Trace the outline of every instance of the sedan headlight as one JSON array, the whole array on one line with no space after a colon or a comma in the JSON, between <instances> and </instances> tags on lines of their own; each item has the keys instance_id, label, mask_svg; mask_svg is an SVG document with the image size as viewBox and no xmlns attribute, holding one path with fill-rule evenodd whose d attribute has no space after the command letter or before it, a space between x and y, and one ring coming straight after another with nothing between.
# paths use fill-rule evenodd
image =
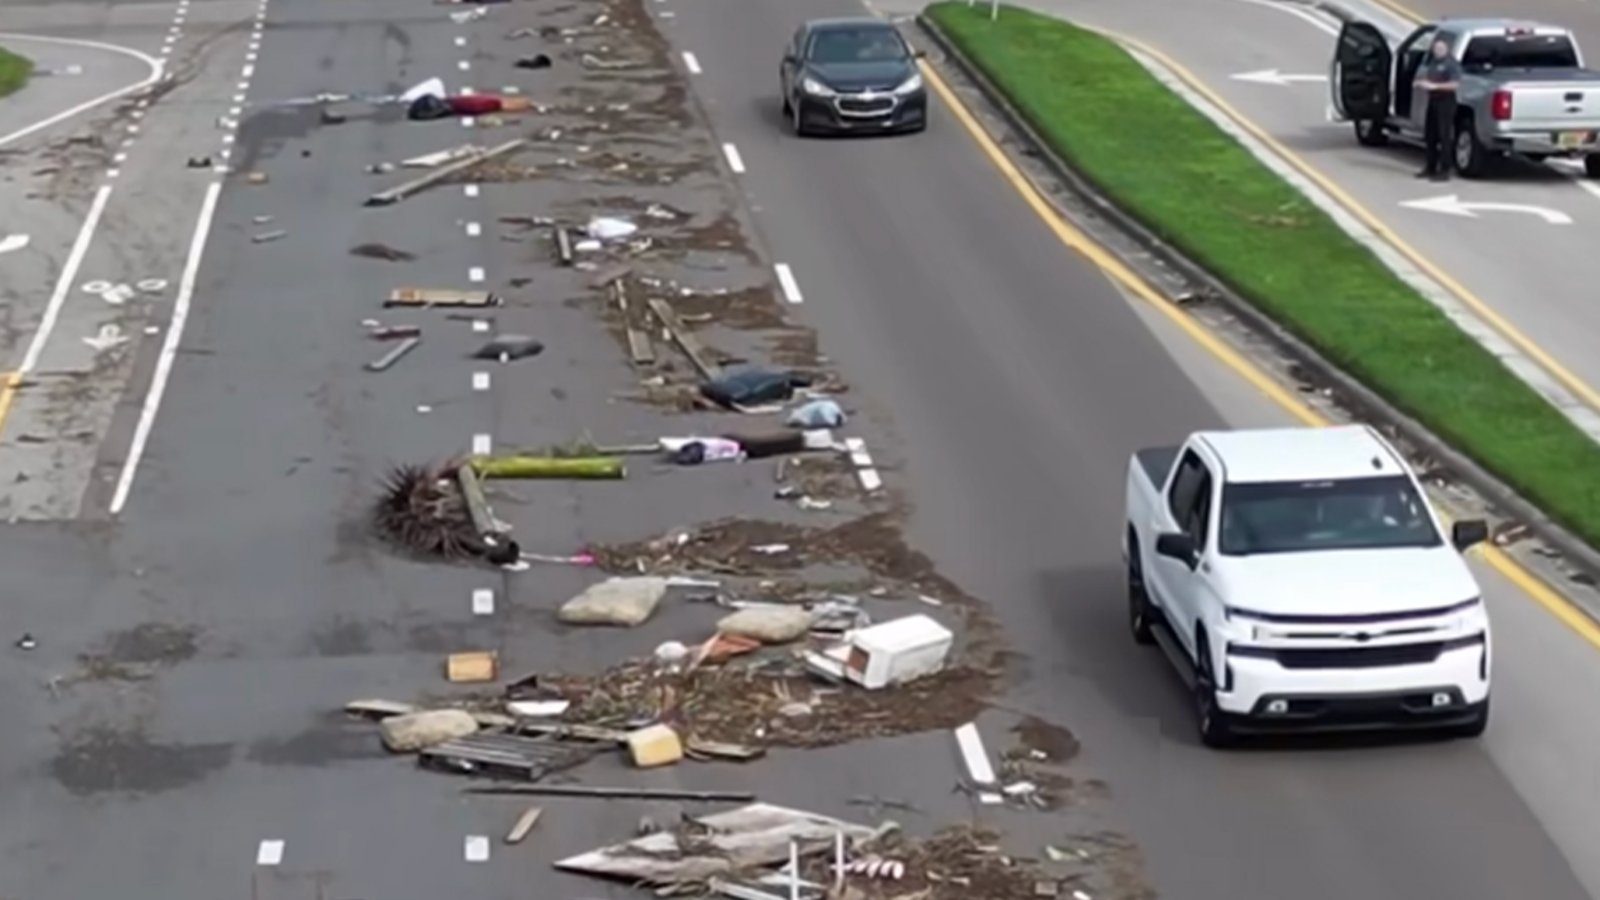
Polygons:
<instances>
[{"instance_id":1,"label":"sedan headlight","mask_svg":"<svg viewBox=\"0 0 1600 900\"><path fill-rule=\"evenodd\" d=\"M921 75L918 73L913 75L894 89L893 93L898 96L903 96L915 93L923 89L924 83Z\"/></svg>"},{"instance_id":2,"label":"sedan headlight","mask_svg":"<svg viewBox=\"0 0 1600 900\"><path fill-rule=\"evenodd\" d=\"M821 97L829 97L835 95L835 91L819 81L811 77L807 77L802 80L802 88L805 93Z\"/></svg>"}]
</instances>

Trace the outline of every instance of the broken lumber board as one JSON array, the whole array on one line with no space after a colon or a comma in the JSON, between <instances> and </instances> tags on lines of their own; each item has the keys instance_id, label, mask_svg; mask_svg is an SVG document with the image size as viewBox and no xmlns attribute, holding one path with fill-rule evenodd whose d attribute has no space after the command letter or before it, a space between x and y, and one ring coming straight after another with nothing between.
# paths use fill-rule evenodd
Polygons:
<instances>
[{"instance_id":1,"label":"broken lumber board","mask_svg":"<svg viewBox=\"0 0 1600 900\"><path fill-rule=\"evenodd\" d=\"M495 787L467 788L464 792L478 794L515 794L582 797L604 799L683 800L749 802L755 800L755 794L748 792L726 791L705 791L620 787L594 787L583 785L512 785Z\"/></svg>"},{"instance_id":2,"label":"broken lumber board","mask_svg":"<svg viewBox=\"0 0 1600 900\"><path fill-rule=\"evenodd\" d=\"M377 699L363 699L351 701L344 706L344 710L347 714L379 719L406 714L418 711L418 707L414 704Z\"/></svg>"},{"instance_id":3,"label":"broken lumber board","mask_svg":"<svg viewBox=\"0 0 1600 900\"><path fill-rule=\"evenodd\" d=\"M379 206L392 204L485 162L501 157L527 145L530 141L525 138L520 138L463 159L447 164L428 174L394 188L371 195L365 202L365 206Z\"/></svg>"},{"instance_id":4,"label":"broken lumber board","mask_svg":"<svg viewBox=\"0 0 1600 900\"><path fill-rule=\"evenodd\" d=\"M534 732L560 738L568 738L620 744L627 742L627 731L582 724L554 723L542 723L520 720L514 726L515 730L522 732Z\"/></svg>"},{"instance_id":5,"label":"broken lumber board","mask_svg":"<svg viewBox=\"0 0 1600 900\"><path fill-rule=\"evenodd\" d=\"M417 347L423 339L419 336L411 336L403 339L382 356L365 364L367 370L373 372L381 372L387 370L402 357Z\"/></svg>"},{"instance_id":6,"label":"broken lumber board","mask_svg":"<svg viewBox=\"0 0 1600 900\"><path fill-rule=\"evenodd\" d=\"M650 335L630 324L626 328L626 336L629 350L630 360L635 366L646 366L653 365L656 361L656 355Z\"/></svg>"},{"instance_id":7,"label":"broken lumber board","mask_svg":"<svg viewBox=\"0 0 1600 900\"><path fill-rule=\"evenodd\" d=\"M542 814L542 808L530 805L518 819L505 837L505 843L510 844L520 843L538 822Z\"/></svg>"},{"instance_id":8,"label":"broken lumber board","mask_svg":"<svg viewBox=\"0 0 1600 900\"><path fill-rule=\"evenodd\" d=\"M480 537L487 538L498 533L497 524L489 507L476 471L470 463L464 463L457 468L457 479L467 506L474 529Z\"/></svg>"},{"instance_id":9,"label":"broken lumber board","mask_svg":"<svg viewBox=\"0 0 1600 900\"><path fill-rule=\"evenodd\" d=\"M671 335L674 341L698 371L703 379L710 380L716 377L720 367L713 365L706 357L707 352L696 336L692 334L676 313L665 300L651 297L648 301L649 308Z\"/></svg>"},{"instance_id":10,"label":"broken lumber board","mask_svg":"<svg viewBox=\"0 0 1600 900\"><path fill-rule=\"evenodd\" d=\"M491 292L470 290L414 288L397 288L392 291L383 306L416 306L487 307L500 305L500 298Z\"/></svg>"},{"instance_id":11,"label":"broken lumber board","mask_svg":"<svg viewBox=\"0 0 1600 900\"><path fill-rule=\"evenodd\" d=\"M445 742L419 751L419 766L469 774L510 774L529 781L536 781L550 774L582 764L599 752L599 748L590 744L576 744L555 740L485 732L475 734Z\"/></svg>"}]
</instances>

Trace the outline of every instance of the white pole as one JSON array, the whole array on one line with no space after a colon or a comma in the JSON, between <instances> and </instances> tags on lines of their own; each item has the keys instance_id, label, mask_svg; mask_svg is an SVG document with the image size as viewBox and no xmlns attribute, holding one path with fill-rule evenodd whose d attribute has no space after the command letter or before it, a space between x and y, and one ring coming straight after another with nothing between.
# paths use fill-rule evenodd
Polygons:
<instances>
[{"instance_id":1,"label":"white pole","mask_svg":"<svg viewBox=\"0 0 1600 900\"><path fill-rule=\"evenodd\" d=\"M798 863L798 843L792 839L789 844L789 855L790 883L789 900L800 900L800 881Z\"/></svg>"},{"instance_id":2,"label":"white pole","mask_svg":"<svg viewBox=\"0 0 1600 900\"><path fill-rule=\"evenodd\" d=\"M845 839L841 829L836 832L835 847L835 872L834 887L836 891L843 886L845 879Z\"/></svg>"},{"instance_id":3,"label":"white pole","mask_svg":"<svg viewBox=\"0 0 1600 900\"><path fill-rule=\"evenodd\" d=\"M998 17L999 0L991 0L990 9L990 15L991 21L996 21Z\"/></svg>"}]
</instances>

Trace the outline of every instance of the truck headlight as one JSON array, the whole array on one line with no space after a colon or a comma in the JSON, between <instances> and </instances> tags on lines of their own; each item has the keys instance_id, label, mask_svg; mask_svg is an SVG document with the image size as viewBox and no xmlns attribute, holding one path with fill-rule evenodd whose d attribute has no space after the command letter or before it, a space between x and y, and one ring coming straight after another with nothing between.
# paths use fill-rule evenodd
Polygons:
<instances>
[{"instance_id":1,"label":"truck headlight","mask_svg":"<svg viewBox=\"0 0 1600 900\"><path fill-rule=\"evenodd\" d=\"M809 94L820 97L829 97L835 95L835 91L819 81L811 77L807 77L802 80L802 87L803 91Z\"/></svg>"}]
</instances>

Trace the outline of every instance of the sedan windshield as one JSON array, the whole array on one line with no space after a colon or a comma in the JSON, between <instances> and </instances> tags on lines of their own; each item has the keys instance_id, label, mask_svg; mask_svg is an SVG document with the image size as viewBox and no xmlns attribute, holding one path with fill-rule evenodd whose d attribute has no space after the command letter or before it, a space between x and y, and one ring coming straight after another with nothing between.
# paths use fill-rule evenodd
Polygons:
<instances>
[{"instance_id":1,"label":"sedan windshield","mask_svg":"<svg viewBox=\"0 0 1600 900\"><path fill-rule=\"evenodd\" d=\"M1222 498L1219 550L1226 556L1325 550L1439 546L1441 542L1423 499L1408 480L1400 475L1315 482L1240 483L1225 485Z\"/></svg>"},{"instance_id":2,"label":"sedan windshield","mask_svg":"<svg viewBox=\"0 0 1600 900\"><path fill-rule=\"evenodd\" d=\"M837 63L904 61L909 55L903 42L894 30L878 27L864 27L855 29L830 29L817 32L812 39L808 58L811 62L824 64Z\"/></svg>"}]
</instances>

